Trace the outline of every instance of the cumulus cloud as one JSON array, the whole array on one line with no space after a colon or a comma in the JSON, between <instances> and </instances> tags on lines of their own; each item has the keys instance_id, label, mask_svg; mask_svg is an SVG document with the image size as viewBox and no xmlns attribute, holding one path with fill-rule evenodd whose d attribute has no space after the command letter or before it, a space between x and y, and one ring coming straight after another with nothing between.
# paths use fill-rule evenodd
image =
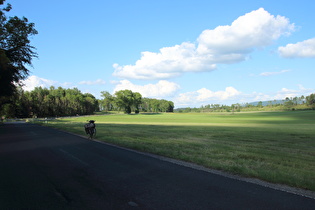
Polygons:
<instances>
[{"instance_id":1,"label":"cumulus cloud","mask_svg":"<svg viewBox=\"0 0 315 210\"><path fill-rule=\"evenodd\" d=\"M261 76L270 76L282 74L288 72L290 72L290 70L281 70L283 71L275 72L264 72L259 75Z\"/></svg>"},{"instance_id":2,"label":"cumulus cloud","mask_svg":"<svg viewBox=\"0 0 315 210\"><path fill-rule=\"evenodd\" d=\"M198 39L199 45L197 50L201 53L209 53L220 56L222 55L230 57L232 61L237 61L245 56L254 49L272 44L274 40L278 39L281 35L288 34L294 29L294 25L289 23L288 19L282 16L273 16L262 8L243 15L237 19L229 26L220 26L212 30L204 30ZM222 60L226 63L226 59Z\"/></svg>"},{"instance_id":3,"label":"cumulus cloud","mask_svg":"<svg viewBox=\"0 0 315 210\"><path fill-rule=\"evenodd\" d=\"M57 81L50 80L43 78L38 77L38 76L33 75L31 76L30 76L25 80L22 81L22 84L24 84L23 89L27 91L31 91L32 90L36 87L43 87L48 88L51 86L59 86L67 88L70 87L72 88L77 86L72 84L74 83L67 82L61 83ZM81 85L103 85L107 83L105 81L101 79L98 79L94 81L82 81L77 84ZM83 91L86 92L91 92L89 91Z\"/></svg>"},{"instance_id":4,"label":"cumulus cloud","mask_svg":"<svg viewBox=\"0 0 315 210\"><path fill-rule=\"evenodd\" d=\"M176 45L172 47L165 47L161 49L159 53L147 52L142 52L141 59L137 61L135 65L129 65L121 66L115 63L113 66L115 70L113 75L124 78L135 79L164 79L171 78L179 76L184 72L190 72L207 71L214 70L217 66L206 56L200 56L196 53L196 49L195 44L185 42L180 45Z\"/></svg>"},{"instance_id":5,"label":"cumulus cloud","mask_svg":"<svg viewBox=\"0 0 315 210\"><path fill-rule=\"evenodd\" d=\"M195 43L185 42L181 44L170 47L161 48L158 53L152 52L142 52L141 57L134 65L126 65L122 66L118 64L113 65L114 71L113 75L118 77L130 79L165 79L179 76L186 72L198 72L211 71L216 69L218 64L229 64L243 61L255 48L260 48L269 45L281 36L290 33L294 28L294 24L290 24L289 20L282 16L273 16L262 8L243 15L236 19L231 25L219 26L214 29L208 29L203 31L197 39Z\"/></svg>"},{"instance_id":6,"label":"cumulus cloud","mask_svg":"<svg viewBox=\"0 0 315 210\"><path fill-rule=\"evenodd\" d=\"M189 92L180 94L175 100L176 104L184 105L187 104L197 104L205 102L208 103L215 103L227 101L235 99L240 95L242 94L241 92L237 90L233 87L226 87L225 90L216 91L212 91L208 89L204 88L200 89L196 91Z\"/></svg>"},{"instance_id":7,"label":"cumulus cloud","mask_svg":"<svg viewBox=\"0 0 315 210\"><path fill-rule=\"evenodd\" d=\"M98 79L94 81L83 81L79 82L79 84L88 85L102 85L107 83L105 81L101 79Z\"/></svg>"},{"instance_id":8,"label":"cumulus cloud","mask_svg":"<svg viewBox=\"0 0 315 210\"><path fill-rule=\"evenodd\" d=\"M38 77L34 75L30 76L25 80L21 82L24 84L23 89L27 91L31 91L32 90L36 87L44 87L48 88L49 87L57 84L58 82L42 78Z\"/></svg>"},{"instance_id":9,"label":"cumulus cloud","mask_svg":"<svg viewBox=\"0 0 315 210\"><path fill-rule=\"evenodd\" d=\"M144 97L148 97L161 98L171 96L175 94L175 93L180 87L178 84L164 80L162 80L155 84L140 85L136 85L131 82L127 80L122 80L117 83L115 89L114 87L114 92L116 92L120 90L124 90L126 89L131 90L134 92L138 92Z\"/></svg>"},{"instance_id":10,"label":"cumulus cloud","mask_svg":"<svg viewBox=\"0 0 315 210\"><path fill-rule=\"evenodd\" d=\"M307 88L306 88L302 85L297 85L297 87L296 89L282 88L279 90L273 93L267 94L263 93L259 93L255 92L248 94L240 95L240 98L244 98L246 99L241 101L247 102L266 101L279 100L283 100L287 97L291 98L292 97L299 97L303 95L306 96L311 94L314 93L315 89Z\"/></svg>"},{"instance_id":11,"label":"cumulus cloud","mask_svg":"<svg viewBox=\"0 0 315 210\"><path fill-rule=\"evenodd\" d=\"M286 46L278 48L278 51L281 57L290 58L315 58L315 38L313 38L300 42L298 42L294 44L287 44Z\"/></svg>"},{"instance_id":12,"label":"cumulus cloud","mask_svg":"<svg viewBox=\"0 0 315 210\"><path fill-rule=\"evenodd\" d=\"M314 89L306 88L301 85L298 85L298 89L293 89L283 88L279 91L277 93L274 97L274 99L285 99L286 97L290 97L289 98L303 95L306 96L311 94L315 91Z\"/></svg>"}]
</instances>

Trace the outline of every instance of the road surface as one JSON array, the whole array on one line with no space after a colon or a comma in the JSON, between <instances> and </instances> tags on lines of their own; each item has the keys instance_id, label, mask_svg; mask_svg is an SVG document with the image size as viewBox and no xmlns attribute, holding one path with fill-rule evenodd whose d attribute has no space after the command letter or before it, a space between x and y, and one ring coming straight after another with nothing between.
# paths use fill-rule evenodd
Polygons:
<instances>
[{"instance_id":1,"label":"road surface","mask_svg":"<svg viewBox=\"0 0 315 210\"><path fill-rule=\"evenodd\" d=\"M315 199L262 186L179 165L143 154L86 139L81 137L53 129L36 125L24 123L0 124L0 209L160 209L269 209L315 209Z\"/></svg>"}]
</instances>

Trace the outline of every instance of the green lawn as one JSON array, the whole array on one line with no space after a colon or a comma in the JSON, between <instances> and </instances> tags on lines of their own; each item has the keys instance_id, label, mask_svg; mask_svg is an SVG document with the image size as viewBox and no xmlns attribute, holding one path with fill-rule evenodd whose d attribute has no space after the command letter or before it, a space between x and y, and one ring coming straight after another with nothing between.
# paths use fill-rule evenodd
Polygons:
<instances>
[{"instance_id":1,"label":"green lawn","mask_svg":"<svg viewBox=\"0 0 315 210\"><path fill-rule=\"evenodd\" d=\"M83 125L87 120L92 119L96 121L97 129L97 139L103 141L138 150L152 153L199 164L210 168L217 169L244 176L257 178L271 182L284 184L315 191L315 111L293 111L291 112L263 112L241 113L186 113L148 114L128 115L120 114L98 115L86 117L65 118L49 122L47 125L84 135Z\"/></svg>"}]
</instances>

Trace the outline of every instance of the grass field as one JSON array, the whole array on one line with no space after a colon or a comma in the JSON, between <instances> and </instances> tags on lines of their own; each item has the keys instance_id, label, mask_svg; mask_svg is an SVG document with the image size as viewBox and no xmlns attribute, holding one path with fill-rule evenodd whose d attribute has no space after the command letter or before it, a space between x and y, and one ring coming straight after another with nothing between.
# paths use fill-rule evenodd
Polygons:
<instances>
[{"instance_id":1,"label":"grass field","mask_svg":"<svg viewBox=\"0 0 315 210\"><path fill-rule=\"evenodd\" d=\"M119 114L99 115L84 117L67 118L51 121L47 125L84 135L83 125L88 120L92 119L96 121L97 129L97 139L103 141L130 148L195 163L210 168L221 170L248 177L253 177L272 182L315 191L315 111L294 111L289 112L269 112L231 113L196 113L176 114L172 113L127 115Z\"/></svg>"}]
</instances>

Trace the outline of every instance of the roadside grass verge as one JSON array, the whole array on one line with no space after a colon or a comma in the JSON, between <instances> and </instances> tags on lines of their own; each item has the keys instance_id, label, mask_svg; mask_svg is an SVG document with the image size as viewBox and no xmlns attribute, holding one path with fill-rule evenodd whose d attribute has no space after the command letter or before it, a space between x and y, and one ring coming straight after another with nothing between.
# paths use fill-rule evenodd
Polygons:
<instances>
[{"instance_id":1,"label":"roadside grass verge","mask_svg":"<svg viewBox=\"0 0 315 210\"><path fill-rule=\"evenodd\" d=\"M224 114L217 113L213 114L190 113L186 114L147 114L131 115L117 114L67 118L51 121L44 125L51 126L71 132L84 135L83 124L88 120L92 119L96 121L97 129L96 139L110 143L137 150L156 154L202 165L206 167L220 170L248 177L252 177L267 181L315 191L315 111L300 111L298 112L263 112Z\"/></svg>"}]
</instances>

